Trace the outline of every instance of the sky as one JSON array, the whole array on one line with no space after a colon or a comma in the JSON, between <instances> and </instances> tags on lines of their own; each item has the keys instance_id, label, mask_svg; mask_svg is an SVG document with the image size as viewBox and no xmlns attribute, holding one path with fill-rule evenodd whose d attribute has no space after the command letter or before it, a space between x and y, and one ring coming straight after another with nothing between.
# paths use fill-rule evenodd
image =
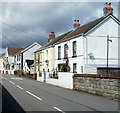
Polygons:
<instances>
[{"instance_id":1,"label":"sky","mask_svg":"<svg viewBox=\"0 0 120 113\"><path fill-rule=\"evenodd\" d=\"M6 46L7 47L23 47L31 43L37 42L41 45L45 45L48 41L50 31L51 32L55 32L55 36L57 37L66 32L73 29L73 20L78 19L76 20L80 20L80 22L81 26L98 18L102 16L103 16L103 14L104 2L1 2L0 5L1 10L0 11L0 40L0 53L5 51ZM118 3L116 2L112 2L113 12L113 13L117 18L118 16Z\"/></svg>"}]
</instances>

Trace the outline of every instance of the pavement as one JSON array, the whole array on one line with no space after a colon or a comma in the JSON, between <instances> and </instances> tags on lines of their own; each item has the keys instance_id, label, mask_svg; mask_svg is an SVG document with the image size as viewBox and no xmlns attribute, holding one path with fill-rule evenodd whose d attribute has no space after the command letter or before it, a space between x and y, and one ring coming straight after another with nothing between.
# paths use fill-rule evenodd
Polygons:
<instances>
[{"instance_id":1,"label":"pavement","mask_svg":"<svg viewBox=\"0 0 120 113\"><path fill-rule=\"evenodd\" d=\"M17 111L20 112L34 111L41 112L46 111L59 112L66 113L77 112L81 113L85 112L85 113L89 112L98 113L119 113L118 109L119 107L119 102L117 101L108 99L104 97L98 96L84 92L62 88L45 83L29 79L17 77L18 76L12 75L0 74L0 78L2 90L2 97L0 96L2 99L2 112L7 112L12 111L12 113Z\"/></svg>"}]
</instances>

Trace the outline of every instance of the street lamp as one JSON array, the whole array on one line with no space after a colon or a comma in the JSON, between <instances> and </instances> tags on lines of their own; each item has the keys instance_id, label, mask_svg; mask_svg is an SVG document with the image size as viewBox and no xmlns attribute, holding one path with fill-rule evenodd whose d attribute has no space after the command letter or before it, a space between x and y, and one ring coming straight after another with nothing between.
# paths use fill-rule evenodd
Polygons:
<instances>
[{"instance_id":1,"label":"street lamp","mask_svg":"<svg viewBox=\"0 0 120 113\"><path fill-rule=\"evenodd\" d=\"M111 42L113 41L109 39L109 35L107 35L107 62L106 73L108 76L108 61L109 49L109 40Z\"/></svg>"}]
</instances>

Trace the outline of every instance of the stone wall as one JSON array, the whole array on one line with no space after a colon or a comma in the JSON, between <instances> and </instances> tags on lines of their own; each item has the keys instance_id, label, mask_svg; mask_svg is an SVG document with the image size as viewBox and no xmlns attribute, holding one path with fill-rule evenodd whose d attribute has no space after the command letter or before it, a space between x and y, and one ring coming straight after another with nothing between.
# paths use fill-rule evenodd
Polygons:
<instances>
[{"instance_id":1,"label":"stone wall","mask_svg":"<svg viewBox=\"0 0 120 113\"><path fill-rule=\"evenodd\" d=\"M113 99L118 99L116 100L120 99L120 80L116 77L117 78L113 77L100 77L86 76L82 76L76 75L78 76L74 76L73 79L73 85L74 89L88 92L94 94L100 95Z\"/></svg>"}]
</instances>

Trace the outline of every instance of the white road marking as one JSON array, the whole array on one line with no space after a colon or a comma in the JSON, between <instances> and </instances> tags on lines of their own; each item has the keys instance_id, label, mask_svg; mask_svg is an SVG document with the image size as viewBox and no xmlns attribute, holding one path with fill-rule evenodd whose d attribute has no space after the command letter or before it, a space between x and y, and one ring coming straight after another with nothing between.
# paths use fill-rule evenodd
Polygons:
<instances>
[{"instance_id":1,"label":"white road marking","mask_svg":"<svg viewBox=\"0 0 120 113\"><path fill-rule=\"evenodd\" d=\"M43 100L42 99L28 91L26 91L27 93L36 98L39 100Z\"/></svg>"},{"instance_id":2,"label":"white road marking","mask_svg":"<svg viewBox=\"0 0 120 113\"><path fill-rule=\"evenodd\" d=\"M66 113L60 109L59 108L54 106L55 107L52 107L58 111L63 112L61 113Z\"/></svg>"},{"instance_id":3,"label":"white road marking","mask_svg":"<svg viewBox=\"0 0 120 113\"><path fill-rule=\"evenodd\" d=\"M9 82L12 83L14 86L15 83L11 81Z\"/></svg>"},{"instance_id":4,"label":"white road marking","mask_svg":"<svg viewBox=\"0 0 120 113\"><path fill-rule=\"evenodd\" d=\"M8 80L6 78L2 77L3 79Z\"/></svg>"},{"instance_id":5,"label":"white road marking","mask_svg":"<svg viewBox=\"0 0 120 113\"><path fill-rule=\"evenodd\" d=\"M12 78L10 79L17 80L24 80L21 78Z\"/></svg>"},{"instance_id":6,"label":"white road marking","mask_svg":"<svg viewBox=\"0 0 120 113\"><path fill-rule=\"evenodd\" d=\"M17 88L24 89L18 85L15 86L19 87Z\"/></svg>"}]
</instances>

